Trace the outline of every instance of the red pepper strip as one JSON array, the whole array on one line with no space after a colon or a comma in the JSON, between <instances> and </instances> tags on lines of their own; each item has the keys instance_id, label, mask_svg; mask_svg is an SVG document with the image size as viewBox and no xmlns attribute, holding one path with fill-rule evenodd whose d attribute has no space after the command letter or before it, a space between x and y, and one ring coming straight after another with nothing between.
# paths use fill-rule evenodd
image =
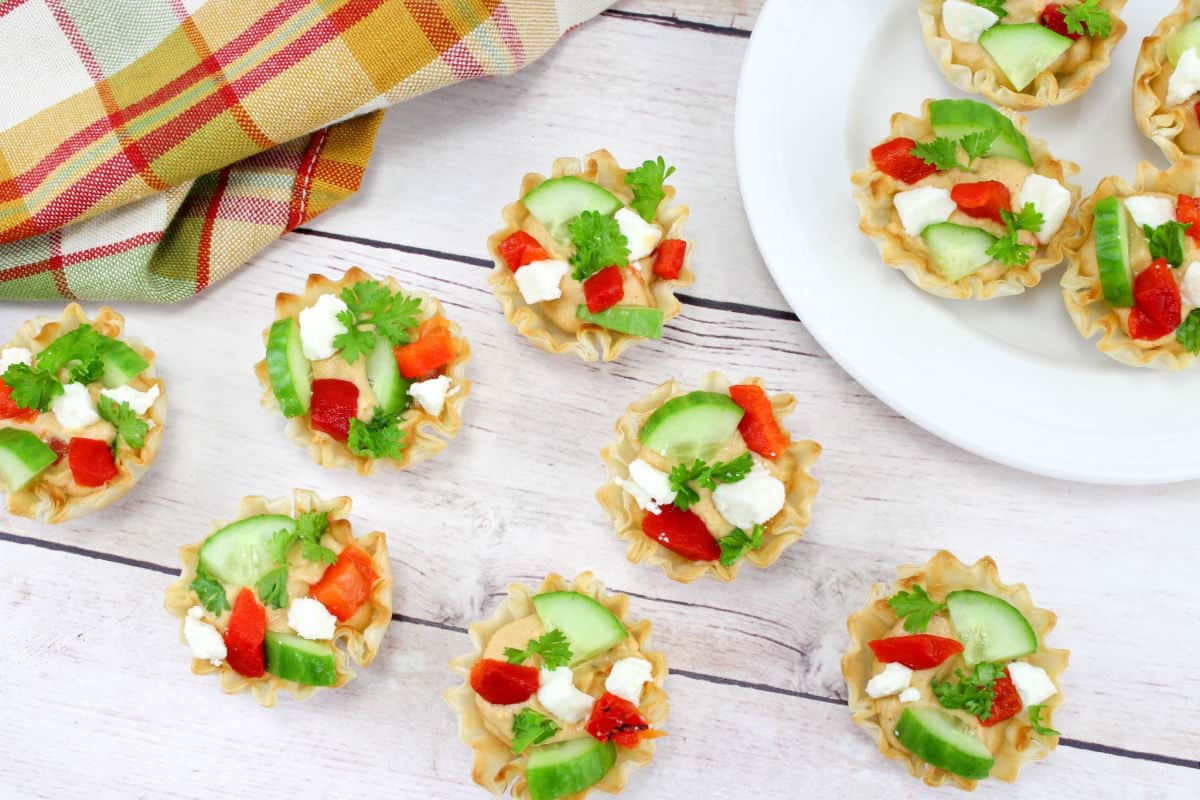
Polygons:
<instances>
[{"instance_id":1,"label":"red pepper strip","mask_svg":"<svg viewBox=\"0 0 1200 800\"><path fill-rule=\"evenodd\" d=\"M1176 220L1183 224L1192 223L1186 234L1200 245L1200 198L1181 194L1177 196Z\"/></svg>"},{"instance_id":2,"label":"red pepper strip","mask_svg":"<svg viewBox=\"0 0 1200 800\"><path fill-rule=\"evenodd\" d=\"M990 717L986 720L981 720L983 727L990 727L1011 718L1021 710L1023 704L1006 667L1003 677L997 679L993 685L994 697Z\"/></svg>"},{"instance_id":3,"label":"red pepper strip","mask_svg":"<svg viewBox=\"0 0 1200 800\"><path fill-rule=\"evenodd\" d=\"M1074 40L1080 39L1083 34L1071 33L1067 27L1064 10L1062 5L1058 3L1051 3L1043 9L1039 18L1039 23L1044 27L1056 33Z\"/></svg>"},{"instance_id":4,"label":"red pepper strip","mask_svg":"<svg viewBox=\"0 0 1200 800\"><path fill-rule=\"evenodd\" d=\"M312 381L312 394L310 412L310 423L312 428L323 432L344 443L348 438L351 419L357 417L359 390L353 382L337 379L320 379Z\"/></svg>"},{"instance_id":5,"label":"red pepper strip","mask_svg":"<svg viewBox=\"0 0 1200 800\"><path fill-rule=\"evenodd\" d=\"M371 587L377 576L366 553L354 547L346 547L339 555L337 561L326 570L318 582L310 586L309 595L323 604L340 621L344 622L352 617L366 601L369 596Z\"/></svg>"},{"instance_id":6,"label":"red pepper strip","mask_svg":"<svg viewBox=\"0 0 1200 800\"><path fill-rule=\"evenodd\" d=\"M449 328L449 322L443 317L431 317L420 325L417 341L395 348L395 355L402 376L409 380L429 376L452 362L455 356L456 344Z\"/></svg>"},{"instance_id":7,"label":"red pepper strip","mask_svg":"<svg viewBox=\"0 0 1200 800\"><path fill-rule=\"evenodd\" d=\"M730 386L730 396L745 412L738 425L739 431L749 448L763 457L774 459L784 452L790 444L790 437L779 425L767 395L761 387L751 384Z\"/></svg>"},{"instance_id":8,"label":"red pepper strip","mask_svg":"<svg viewBox=\"0 0 1200 800\"><path fill-rule=\"evenodd\" d=\"M703 520L690 510L684 511L672 505L664 505L659 514L645 513L642 522L642 530L647 537L656 541L669 550L691 561L714 561L720 558L721 550L717 540L712 536Z\"/></svg>"},{"instance_id":9,"label":"red pepper strip","mask_svg":"<svg viewBox=\"0 0 1200 800\"><path fill-rule=\"evenodd\" d=\"M29 409L19 406L12 398L11 388L0 379L0 419L11 419L17 422L31 422L37 419L39 413L37 409Z\"/></svg>"},{"instance_id":10,"label":"red pepper strip","mask_svg":"<svg viewBox=\"0 0 1200 800\"><path fill-rule=\"evenodd\" d=\"M470 675L470 683L476 694L487 702L499 705L509 705L526 701L538 690L540 681L539 671L536 667L513 664L494 659L482 659L473 666Z\"/></svg>"},{"instance_id":11,"label":"red pepper strip","mask_svg":"<svg viewBox=\"0 0 1200 800\"><path fill-rule=\"evenodd\" d=\"M869 645L880 662L896 662L915 670L936 667L953 655L963 652L963 645L954 639L926 634L916 634L869 641Z\"/></svg>"},{"instance_id":12,"label":"red pepper strip","mask_svg":"<svg viewBox=\"0 0 1200 800\"><path fill-rule=\"evenodd\" d=\"M978 182L956 184L951 191L951 198L963 213L974 218L990 219L1003 225L1002 210L1009 210L1011 206L1011 195L1009 189L1000 181L982 181Z\"/></svg>"},{"instance_id":13,"label":"red pepper strip","mask_svg":"<svg viewBox=\"0 0 1200 800\"><path fill-rule=\"evenodd\" d=\"M622 299L624 294L622 273L620 267L614 265L605 268L594 274L583 283L583 287L587 306L589 311L594 314L605 310L615 305Z\"/></svg>"},{"instance_id":14,"label":"red pepper strip","mask_svg":"<svg viewBox=\"0 0 1200 800\"><path fill-rule=\"evenodd\" d=\"M637 707L629 701L607 692L595 702L585 729L588 733L601 742L614 741L618 746L631 749L637 747L641 740L650 727L648 722L640 713Z\"/></svg>"},{"instance_id":15,"label":"red pepper strip","mask_svg":"<svg viewBox=\"0 0 1200 800\"><path fill-rule=\"evenodd\" d=\"M1181 322L1182 303L1180 290L1173 273L1165 259L1158 259L1136 276L1134 284L1135 308L1130 316L1131 335L1135 338L1156 339L1175 330Z\"/></svg>"},{"instance_id":16,"label":"red pepper strip","mask_svg":"<svg viewBox=\"0 0 1200 800\"><path fill-rule=\"evenodd\" d=\"M263 646L266 629L266 612L264 606L260 605L250 589L243 587L238 594L233 607L224 636L227 652L226 661L238 674L248 677L261 677L265 672L265 654Z\"/></svg>"},{"instance_id":17,"label":"red pepper strip","mask_svg":"<svg viewBox=\"0 0 1200 800\"><path fill-rule=\"evenodd\" d=\"M73 437L68 444L68 461L74 480L79 486L90 487L102 486L117 476L118 472L109 443L102 440L79 437Z\"/></svg>"},{"instance_id":18,"label":"red pepper strip","mask_svg":"<svg viewBox=\"0 0 1200 800\"><path fill-rule=\"evenodd\" d=\"M872 149L871 154L872 161L881 172L905 183L913 184L937 172L936 167L911 154L911 150L918 144L913 139L901 137L884 143Z\"/></svg>"},{"instance_id":19,"label":"red pepper strip","mask_svg":"<svg viewBox=\"0 0 1200 800\"><path fill-rule=\"evenodd\" d=\"M667 239L660 243L655 263L653 268L656 275L665 280L672 280L677 279L683 267L687 245L686 241L679 239Z\"/></svg>"},{"instance_id":20,"label":"red pepper strip","mask_svg":"<svg viewBox=\"0 0 1200 800\"><path fill-rule=\"evenodd\" d=\"M499 250L510 270L515 273L518 269L532 262L548 259L548 254L537 241L534 237L524 231L518 230L501 242L499 246Z\"/></svg>"}]
</instances>

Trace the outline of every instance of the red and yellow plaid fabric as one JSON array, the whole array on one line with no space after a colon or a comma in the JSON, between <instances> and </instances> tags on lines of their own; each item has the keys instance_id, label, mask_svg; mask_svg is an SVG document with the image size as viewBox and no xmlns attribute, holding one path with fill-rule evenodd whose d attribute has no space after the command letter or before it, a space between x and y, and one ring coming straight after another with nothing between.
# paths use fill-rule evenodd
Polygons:
<instances>
[{"instance_id":1,"label":"red and yellow plaid fabric","mask_svg":"<svg viewBox=\"0 0 1200 800\"><path fill-rule=\"evenodd\" d=\"M384 107L468 78L513 72L544 53L567 29L604 9L609 0L0 0L0 72L20 78L0 89L0 298L174 301L194 295L228 274L265 245L356 192L368 162Z\"/></svg>"}]
</instances>

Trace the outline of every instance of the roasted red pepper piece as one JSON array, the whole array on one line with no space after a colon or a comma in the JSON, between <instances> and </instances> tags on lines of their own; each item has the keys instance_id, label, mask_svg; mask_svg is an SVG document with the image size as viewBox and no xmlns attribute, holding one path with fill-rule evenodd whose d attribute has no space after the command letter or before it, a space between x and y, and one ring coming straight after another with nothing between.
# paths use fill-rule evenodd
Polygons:
<instances>
[{"instance_id":1,"label":"roasted red pepper piece","mask_svg":"<svg viewBox=\"0 0 1200 800\"><path fill-rule=\"evenodd\" d=\"M1134 282L1134 290L1135 306L1156 322L1173 330L1181 323L1181 293L1171 269L1165 259L1157 259L1137 275Z\"/></svg>"},{"instance_id":2,"label":"roasted red pepper piece","mask_svg":"<svg viewBox=\"0 0 1200 800\"><path fill-rule=\"evenodd\" d=\"M963 645L955 639L926 634L914 634L870 641L869 645L879 661L884 663L895 662L915 670L936 667L955 654L963 652Z\"/></svg>"},{"instance_id":3,"label":"roasted red pepper piece","mask_svg":"<svg viewBox=\"0 0 1200 800\"><path fill-rule=\"evenodd\" d=\"M1177 196L1176 221L1184 224L1191 223L1191 227L1187 231L1187 235L1200 245L1200 198L1181 194Z\"/></svg>"},{"instance_id":4,"label":"roasted red pepper piece","mask_svg":"<svg viewBox=\"0 0 1200 800\"><path fill-rule=\"evenodd\" d=\"M226 661L237 673L246 677L261 677L265 672L265 660L264 643L266 628L266 610L256 599L252 590L243 586L239 592L234 603L224 636L227 652Z\"/></svg>"},{"instance_id":5,"label":"roasted red pepper piece","mask_svg":"<svg viewBox=\"0 0 1200 800\"><path fill-rule=\"evenodd\" d=\"M419 327L417 341L395 348L395 355L401 374L407 379L414 379L429 376L452 362L455 356L455 342L449 328L449 322L443 317L437 316L427 320Z\"/></svg>"},{"instance_id":6,"label":"roasted red pepper piece","mask_svg":"<svg viewBox=\"0 0 1200 800\"><path fill-rule=\"evenodd\" d=\"M69 451L69 444L68 442L58 438L51 438L46 444L54 451L58 458L55 463L67 455Z\"/></svg>"},{"instance_id":7,"label":"roasted red pepper piece","mask_svg":"<svg viewBox=\"0 0 1200 800\"><path fill-rule=\"evenodd\" d=\"M0 379L0 419L10 419L16 422L31 422L37 419L39 413L37 409L28 409L18 406L12 398L11 388Z\"/></svg>"},{"instance_id":8,"label":"roasted red pepper piece","mask_svg":"<svg viewBox=\"0 0 1200 800\"><path fill-rule=\"evenodd\" d=\"M911 154L911 150L916 146L915 140L905 137L900 137L884 143L872 149L871 154L872 161L881 172L905 183L913 184L938 171L936 167Z\"/></svg>"},{"instance_id":9,"label":"roasted red pepper piece","mask_svg":"<svg viewBox=\"0 0 1200 800\"><path fill-rule=\"evenodd\" d=\"M1021 710L1022 704L1020 697L1010 677L1009 672L1005 668L1003 677L997 678L993 685L994 698L990 715L987 720L981 720L983 727L990 727L1011 718Z\"/></svg>"},{"instance_id":10,"label":"roasted red pepper piece","mask_svg":"<svg viewBox=\"0 0 1200 800\"><path fill-rule=\"evenodd\" d=\"M643 733L649 729L649 723L640 713L637 707L629 701L607 692L595 702L585 729L588 733L601 742L613 741L619 746L625 748L636 748L643 737Z\"/></svg>"},{"instance_id":11,"label":"roasted red pepper piece","mask_svg":"<svg viewBox=\"0 0 1200 800\"><path fill-rule=\"evenodd\" d=\"M524 231L518 230L501 242L499 246L499 250L510 270L515 273L518 269L532 262L548 259L549 255L536 239Z\"/></svg>"},{"instance_id":12,"label":"roasted red pepper piece","mask_svg":"<svg viewBox=\"0 0 1200 800\"><path fill-rule=\"evenodd\" d=\"M951 191L951 198L963 213L974 218L990 219L1003 225L1002 210L1011 210L1011 195L1009 189L1000 181L982 181L970 183L961 183L954 186Z\"/></svg>"},{"instance_id":13,"label":"roasted red pepper piece","mask_svg":"<svg viewBox=\"0 0 1200 800\"><path fill-rule=\"evenodd\" d=\"M687 244L685 240L677 239L666 239L659 244L658 252L653 269L657 276L665 280L674 280L678 277L683 267Z\"/></svg>"},{"instance_id":14,"label":"roasted red pepper piece","mask_svg":"<svg viewBox=\"0 0 1200 800\"><path fill-rule=\"evenodd\" d=\"M739 431L749 448L763 457L774 459L784 452L790 444L790 437L779 425L765 391L757 385L747 384L730 386L730 396L745 412L738 425Z\"/></svg>"},{"instance_id":15,"label":"roasted red pepper piece","mask_svg":"<svg viewBox=\"0 0 1200 800\"><path fill-rule=\"evenodd\" d=\"M327 434L344 443L348 438L351 419L357 417L359 390L353 382L337 379L319 379L312 382L312 394L310 412L311 427Z\"/></svg>"},{"instance_id":16,"label":"roasted red pepper piece","mask_svg":"<svg viewBox=\"0 0 1200 800\"><path fill-rule=\"evenodd\" d=\"M537 667L517 665L494 659L482 659L473 666L470 675L470 683L476 694L489 703L506 705L525 702L538 690L540 682L539 671Z\"/></svg>"},{"instance_id":17,"label":"roasted red pepper piece","mask_svg":"<svg viewBox=\"0 0 1200 800\"><path fill-rule=\"evenodd\" d=\"M689 510L681 510L673 505L664 505L659 514L646 513L643 518L642 528L645 535L686 559L694 561L714 561L720 558L721 550L717 540L712 536L702 518Z\"/></svg>"},{"instance_id":18,"label":"roasted red pepper piece","mask_svg":"<svg viewBox=\"0 0 1200 800\"><path fill-rule=\"evenodd\" d=\"M378 577L367 554L355 547L346 547L339 555L337 561L326 569L319 581L311 586L309 592L310 596L319 601L336 617L343 622L352 617L368 598L372 584Z\"/></svg>"},{"instance_id":19,"label":"roasted red pepper piece","mask_svg":"<svg viewBox=\"0 0 1200 800\"><path fill-rule=\"evenodd\" d=\"M614 265L605 268L596 273L583 282L583 287L588 310L592 313L598 313L615 305L622 299L624 294L622 273L620 267Z\"/></svg>"},{"instance_id":20,"label":"roasted red pepper piece","mask_svg":"<svg viewBox=\"0 0 1200 800\"><path fill-rule=\"evenodd\" d=\"M1060 3L1051 3L1042 10L1039 20L1041 25L1056 33L1074 40L1080 39L1083 34L1071 33L1067 27L1063 7Z\"/></svg>"},{"instance_id":21,"label":"roasted red pepper piece","mask_svg":"<svg viewBox=\"0 0 1200 800\"><path fill-rule=\"evenodd\" d=\"M1153 319L1145 312L1138 308L1134 308L1129 311L1128 324L1130 338L1138 340L1151 341L1159 339L1173 332L1176 328L1163 325Z\"/></svg>"},{"instance_id":22,"label":"roasted red pepper piece","mask_svg":"<svg viewBox=\"0 0 1200 800\"><path fill-rule=\"evenodd\" d=\"M95 487L102 486L117 476L118 472L110 444L102 440L80 437L73 437L68 444L68 463L76 484L87 487Z\"/></svg>"}]
</instances>

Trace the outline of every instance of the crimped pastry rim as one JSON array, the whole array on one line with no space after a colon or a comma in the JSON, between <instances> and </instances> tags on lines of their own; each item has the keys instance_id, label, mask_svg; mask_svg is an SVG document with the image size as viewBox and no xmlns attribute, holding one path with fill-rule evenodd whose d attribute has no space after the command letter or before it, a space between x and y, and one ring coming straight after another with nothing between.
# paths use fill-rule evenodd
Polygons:
<instances>
[{"instance_id":1,"label":"crimped pastry rim","mask_svg":"<svg viewBox=\"0 0 1200 800\"><path fill-rule=\"evenodd\" d=\"M644 561L661 569L672 580L689 583L705 575L727 583L735 579L742 561L747 561L762 569L775 563L787 547L801 539L810 522L819 484L810 471L823 449L816 441L793 439L787 451L796 459L796 469L790 478L784 507L765 529L762 547L749 552L738 562L726 568L718 562L699 562L687 560L644 535L640 524L645 514L632 497L612 481L613 477L628 478L628 467L642 449L637 435L645 420L667 400L691 391L672 379L655 388L649 395L630 405L615 425L616 439L602 449L600 454L611 477L596 493L596 499L613 520L617 538L629 542L625 557L635 565ZM777 419L781 422L796 409L796 400L790 393L768 395ZM731 383L721 372L711 372L703 377L698 388L727 394ZM762 378L748 377L739 383L766 387Z\"/></svg>"},{"instance_id":2,"label":"crimped pastry rim","mask_svg":"<svg viewBox=\"0 0 1200 800\"><path fill-rule=\"evenodd\" d=\"M195 675L219 674L222 691L229 695L249 690L257 702L264 707L274 707L279 691L288 691L296 701L306 700L319 690L343 686L356 676L349 666L350 658L361 667L367 667L376 656L391 619L393 581L385 534L377 530L362 537L354 537L347 518L351 508L351 499L343 496L325 500L310 490L294 489L291 497L269 499L260 495L244 497L239 503L237 516L227 522L214 520L207 535L197 542L183 546L179 550L182 566L180 577L166 589L164 605L167 611L180 620L179 638L187 646L183 631L188 610L198 603L189 587L196 574L200 548L208 537L227 524L261 514L281 514L293 516L309 512L327 511L331 523L328 534L344 546L353 545L368 553L379 578L370 595L371 611L370 621L361 632L338 621L332 643L335 655L337 683L330 687L306 686L267 673L257 678L247 678L237 673L224 661L219 667L201 659L192 658L191 671ZM331 524L340 520L348 521L346 530Z\"/></svg>"},{"instance_id":3,"label":"crimped pastry rim","mask_svg":"<svg viewBox=\"0 0 1200 800\"><path fill-rule=\"evenodd\" d=\"M1151 35L1144 39L1136 61L1132 90L1133 113L1139 129L1153 142L1172 163L1196 154L1183 151L1175 141L1185 126L1181 116L1186 110L1172 111L1165 107L1165 95L1161 96L1150 86L1168 67L1166 45L1175 32L1194 17L1200 15L1200 3L1195 0L1181 0L1174 10L1160 21Z\"/></svg>"},{"instance_id":4,"label":"crimped pastry rim","mask_svg":"<svg viewBox=\"0 0 1200 800\"><path fill-rule=\"evenodd\" d=\"M143 416L154 423L145 434L143 447L135 451L128 451L122 456L117 477L83 496L65 496L55 487L50 487L41 478L15 494L0 484L0 490L7 494L10 513L55 524L102 509L117 502L126 495L155 460L163 439L167 410L166 387L155 371L156 354L135 337L122 338L125 317L108 306L100 308L94 319L88 317L79 303L70 303L58 318L42 316L27 321L19 327L14 338L3 347L22 347L38 353L62 334L89 323L99 332L123 342L145 359L149 366L137 377L148 380L147 391L152 386L158 386L159 396Z\"/></svg>"},{"instance_id":5,"label":"crimped pastry rim","mask_svg":"<svg viewBox=\"0 0 1200 800\"><path fill-rule=\"evenodd\" d=\"M456 392L446 397L442 413L435 418L414 406L420 415L413 423L403 426L405 446L399 458L374 459L352 453L346 444L310 427L305 414L286 419L286 436L306 449L314 462L325 468L352 467L361 475L370 475L378 462L385 462L399 471L426 460L441 452L462 429L462 409L472 385L465 375L465 366L470 357L469 343L458 324L447 318L453 338L460 343L457 355L443 373L452 379ZM323 294L337 294L345 287L368 280L378 280L394 292L402 289L406 295L421 297L421 321L444 314L443 306L436 298L423 292L406 290L391 276L378 279L356 266L347 270L341 279L334 281L319 274L309 274L302 294L278 293L275 302L275 321L296 316ZM253 367L263 390L262 405L283 415L270 383L265 357ZM270 330L270 325L263 332L264 347Z\"/></svg>"},{"instance_id":6,"label":"crimped pastry rim","mask_svg":"<svg viewBox=\"0 0 1200 800\"><path fill-rule=\"evenodd\" d=\"M1052 712L1063 702L1060 675L1068 665L1069 651L1046 647L1045 639L1056 624L1056 614L1035 605L1025 583L1003 584L993 558L985 556L969 567L946 550L937 552L925 565L903 565L897 568L898 578L890 588L879 582L872 586L866 605L847 619L849 645L841 663L848 690L848 702L854 722L876 737L879 749L887 758L904 761L910 774L932 787L949 782L961 789L973 791L979 781L966 779L932 766L890 741L880 725L875 700L865 694L865 686L873 674L875 657L867 642L887 636L897 619L885 601L895 592L918 582L933 595L940 596L956 588L979 589L1001 597L1019 609L1036 631L1040 648L1030 659L1037 657L1037 665L1045 669L1058 691L1043 704L1047 712L1041 721L1050 727ZM1058 737L1035 737L1030 726L1019 721L1025 717L1021 714L1002 724L1008 726L1004 746L994 753L995 763L989 777L1009 782L1016 780L1023 766L1042 759L1057 746Z\"/></svg>"},{"instance_id":7,"label":"crimped pastry rim","mask_svg":"<svg viewBox=\"0 0 1200 800\"><path fill-rule=\"evenodd\" d=\"M1099 350L1125 365L1178 371L1187 368L1195 361L1195 356L1183 349L1173 337L1164 344L1145 346L1139 344L1126 333L1116 312L1105 303L1098 274L1085 274L1084 252L1093 240L1094 208L1098 201L1112 195L1124 198L1145 192L1153 192L1193 194L1200 185L1200 161L1184 158L1162 172L1145 160L1137 166L1135 185L1131 186L1118 176L1108 176L1100 181L1095 191L1078 206L1077 215L1080 221L1076 239L1067 249L1068 266L1061 280L1064 305L1076 329L1087 340L1098 334L1097 346Z\"/></svg>"},{"instance_id":8,"label":"crimped pastry rim","mask_svg":"<svg viewBox=\"0 0 1200 800\"><path fill-rule=\"evenodd\" d=\"M561 330L537 308L526 303L517 286L515 278L499 251L500 242L519 229L529 213L519 198L502 209L504 226L488 237L488 248L494 263L489 279L489 285L500 304L507 322L538 348L554 354L575 354L587 362L615 360L626 349L644 338L593 326L583 326L574 335ZM672 185L664 185L665 196L657 208L656 220L664 229L664 238L683 239L686 243L683 268L675 280L656 279L648 285L657 305L664 313L664 325L679 314L683 308L674 295L675 289L691 286L695 279L691 267L693 244L682 232L689 215L688 206L671 206L676 192ZM570 157L557 158L553 163L550 178L572 175L597 183L620 197L629 194L623 179L627 172L606 149L599 149L585 156L583 161ZM520 198L548 179L537 173L528 173L522 178Z\"/></svg>"},{"instance_id":9,"label":"crimped pastry rim","mask_svg":"<svg viewBox=\"0 0 1200 800\"><path fill-rule=\"evenodd\" d=\"M927 252L909 247L899 223L892 224L897 215L894 208L894 194L912 187L903 187L877 169L868 157L868 165L851 176L855 201L861 212L859 229L875 243L885 264L900 271L913 283L924 291L944 298L985 300L1016 295L1039 284L1044 274L1062 263L1066 244L1074 234L1078 223L1074 214L1068 213L1060 229L1048 243L1040 246L1029 263L1022 267L1010 267L1001 277L984 281L976 272L953 282L945 279ZM1055 159L1045 141L1028 133L1024 116L1002 108L997 110L1011 119L1028 143L1035 173L1055 179L1070 190L1073 208L1078 202L1082 189L1066 179L1078 173L1080 167L1073 162ZM918 118L902 113L893 114L890 121L890 133L881 143L903 135L918 141L934 133L929 119L931 98L922 103L922 116Z\"/></svg>"},{"instance_id":10,"label":"crimped pastry rim","mask_svg":"<svg viewBox=\"0 0 1200 800\"><path fill-rule=\"evenodd\" d=\"M1127 32L1127 26L1119 15L1127 0L1102 0L1101 7L1110 11L1113 19L1113 33L1098 42L1093 39L1092 56L1074 72L1065 82L1061 82L1055 73L1044 72L1037 76L1031 86L1036 90L1018 92L1004 85L996 69L990 67L974 70L964 64L954 62L953 41L939 34L938 18L945 0L921 0L918 10L924 42L944 76L953 86L967 93L981 94L997 105L1020 111L1034 110L1048 106L1066 104L1082 96L1096 78L1109 67L1113 50Z\"/></svg>"},{"instance_id":11,"label":"crimped pastry rim","mask_svg":"<svg viewBox=\"0 0 1200 800\"><path fill-rule=\"evenodd\" d=\"M463 679L463 683L446 691L443 696L458 718L460 739L471 748L473 755L472 777L477 785L500 797L510 785L512 800L530 800L524 777L524 765L527 755L513 756L508 745L498 741L488 730L476 705L474 692L469 683L470 670L481 658L491 637L501 628L510 622L533 614L532 597L536 594L553 591L574 591L595 599L616 615L638 642L640 655L652 664L652 682L645 684L646 696L639 708L654 728L660 729L669 712L668 699L663 685L668 673L667 658L662 652L646 650L652 627L648 620L629 621L629 597L623 594L607 594L602 583L590 571L581 573L571 583L553 572L547 576L538 589L533 590L523 584L510 584L506 597L488 619L475 622L468 629L474 652L454 658L450 663L451 670ZM617 761L599 782L580 792L567 796L562 800L582 800L594 790L617 794L621 792L633 771L652 760L656 747L655 739L646 739L635 749L617 748Z\"/></svg>"}]
</instances>

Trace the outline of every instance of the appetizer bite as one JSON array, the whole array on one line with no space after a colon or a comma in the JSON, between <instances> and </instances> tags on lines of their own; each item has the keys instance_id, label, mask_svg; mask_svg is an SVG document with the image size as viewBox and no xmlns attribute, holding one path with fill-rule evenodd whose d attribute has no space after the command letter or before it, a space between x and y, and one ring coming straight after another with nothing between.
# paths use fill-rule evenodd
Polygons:
<instances>
[{"instance_id":1,"label":"appetizer bite","mask_svg":"<svg viewBox=\"0 0 1200 800\"><path fill-rule=\"evenodd\" d=\"M347 518L352 502L345 496L326 501L309 491L295 490L292 498L269 500L258 495L242 499L236 521L216 524L203 541L180 548L182 576L166 590L165 608L181 621L181 638L191 650L193 674L219 673L222 691L230 694L249 690L262 706L274 706L278 690L286 690L299 700L308 699L318 688L342 686L354 677L348 659L365 668L374 659L391 618L392 579L385 534L377 531L357 539Z\"/></svg>"},{"instance_id":2,"label":"appetizer bite","mask_svg":"<svg viewBox=\"0 0 1200 800\"><path fill-rule=\"evenodd\" d=\"M646 649L652 626L648 621L630 621L626 595L607 595L599 581L586 571L569 584L558 575L549 575L536 593L519 584L510 585L507 598L489 620L475 623L468 629L475 651L451 661L451 669L465 681L444 695L459 719L460 738L474 750L473 777L476 783L499 797L512 784L511 796L518 800L582 800L594 789L614 794L621 791L633 770L651 760L669 708L663 684L667 674L666 657Z\"/></svg>"},{"instance_id":3,"label":"appetizer bite","mask_svg":"<svg viewBox=\"0 0 1200 800\"><path fill-rule=\"evenodd\" d=\"M1200 0L1182 0L1170 14L1161 20L1151 36L1144 39L1136 62L1133 89L1134 116L1141 131L1153 141L1170 161L1174 162L1186 156L1200 155L1200 100L1196 95L1200 90Z\"/></svg>"},{"instance_id":4,"label":"appetizer bite","mask_svg":"<svg viewBox=\"0 0 1200 800\"><path fill-rule=\"evenodd\" d=\"M613 478L597 492L597 499L613 519L618 538L628 541L627 557L635 564L647 559L676 581L689 582L705 574L727 582L734 579L743 558L762 568L775 562L786 547L803 537L819 485L809 471L822 450L815 441L792 439L782 422L796 407L795 398L788 394L767 395L761 379L751 377L734 386L718 372L706 375L699 390L689 392L673 380L660 385L649 396L631 405L616 425L617 438L600 453Z\"/></svg>"},{"instance_id":5,"label":"appetizer bite","mask_svg":"<svg viewBox=\"0 0 1200 800\"><path fill-rule=\"evenodd\" d=\"M126 494L155 459L161 443L167 409L164 383L155 376L155 354L138 340L121 338L125 319L107 306L92 321L78 304L69 305L58 320L39 318L24 323L11 341L0 349L0 474L7 492L10 513L56 523L112 505Z\"/></svg>"},{"instance_id":6,"label":"appetizer bite","mask_svg":"<svg viewBox=\"0 0 1200 800\"><path fill-rule=\"evenodd\" d=\"M1087 339L1099 333L1098 349L1124 364L1180 370L1192 363L1200 347L1200 166L1185 158L1163 173L1144 161L1138 167L1135 187L1112 175L1102 180L1094 193L1079 206L1082 228L1074 247L1068 250L1069 266L1062 280L1064 303L1078 331Z\"/></svg>"},{"instance_id":7,"label":"appetizer bite","mask_svg":"<svg viewBox=\"0 0 1200 800\"><path fill-rule=\"evenodd\" d=\"M1077 224L1067 214L1081 191L1065 179L1078 172L1078 165L1054 159L1044 141L1024 134L1025 119L972 100L926 100L920 118L898 113L891 118L891 136L870 151L870 165L851 176L861 214L860 229L875 242L885 262L926 292L952 299L988 299L1018 294L1039 283L1043 274L1061 263L1064 245Z\"/></svg>"},{"instance_id":8,"label":"appetizer bite","mask_svg":"<svg viewBox=\"0 0 1200 800\"><path fill-rule=\"evenodd\" d=\"M471 387L464 370L471 351L457 324L448 321L438 300L422 294L405 292L391 277L379 281L355 266L338 281L310 274L302 295L279 293L275 303L275 321L263 334L267 356L254 367L264 390L263 405L280 410L287 419L287 435L307 448L314 461L325 467L353 465L361 475L369 475L380 460L400 470L438 454L462 427L461 410Z\"/></svg>"},{"instance_id":9,"label":"appetizer bite","mask_svg":"<svg viewBox=\"0 0 1200 800\"><path fill-rule=\"evenodd\" d=\"M1068 663L1068 651L1045 647L1045 638L1056 622L1054 613L1035 607L1026 586L1001 584L995 563L987 557L968 567L943 550L923 566L901 566L893 589L876 583L866 606L848 619L850 646L842 661L854 721L877 738L880 751L889 758L903 760L912 775L935 787L949 781L969 791L987 777L1013 782L1025 764L1042 759L1057 746L1059 733L1051 728L1053 710L1062 702L1058 680Z\"/></svg>"},{"instance_id":10,"label":"appetizer bite","mask_svg":"<svg viewBox=\"0 0 1200 800\"><path fill-rule=\"evenodd\" d=\"M661 338L663 323L681 312L673 291L692 283L690 243L682 234L689 209L670 206L676 191L663 183L674 171L660 156L631 171L621 168L610 153L600 149L584 159L562 158L555 160L550 180L532 172L522 179L521 199L503 208L504 227L487 240L495 265L489 281L509 323L539 348L557 354L573 352L586 361L613 360L637 340Z\"/></svg>"},{"instance_id":11,"label":"appetizer bite","mask_svg":"<svg viewBox=\"0 0 1200 800\"><path fill-rule=\"evenodd\" d=\"M1111 53L1128 28L1119 16L1127 0L1072 0L1046 3L1039 0L921 0L918 10L925 42L946 78L960 90L981 94L997 104L1020 111L1067 103L1083 95L1094 79L1109 66Z\"/></svg>"}]
</instances>

